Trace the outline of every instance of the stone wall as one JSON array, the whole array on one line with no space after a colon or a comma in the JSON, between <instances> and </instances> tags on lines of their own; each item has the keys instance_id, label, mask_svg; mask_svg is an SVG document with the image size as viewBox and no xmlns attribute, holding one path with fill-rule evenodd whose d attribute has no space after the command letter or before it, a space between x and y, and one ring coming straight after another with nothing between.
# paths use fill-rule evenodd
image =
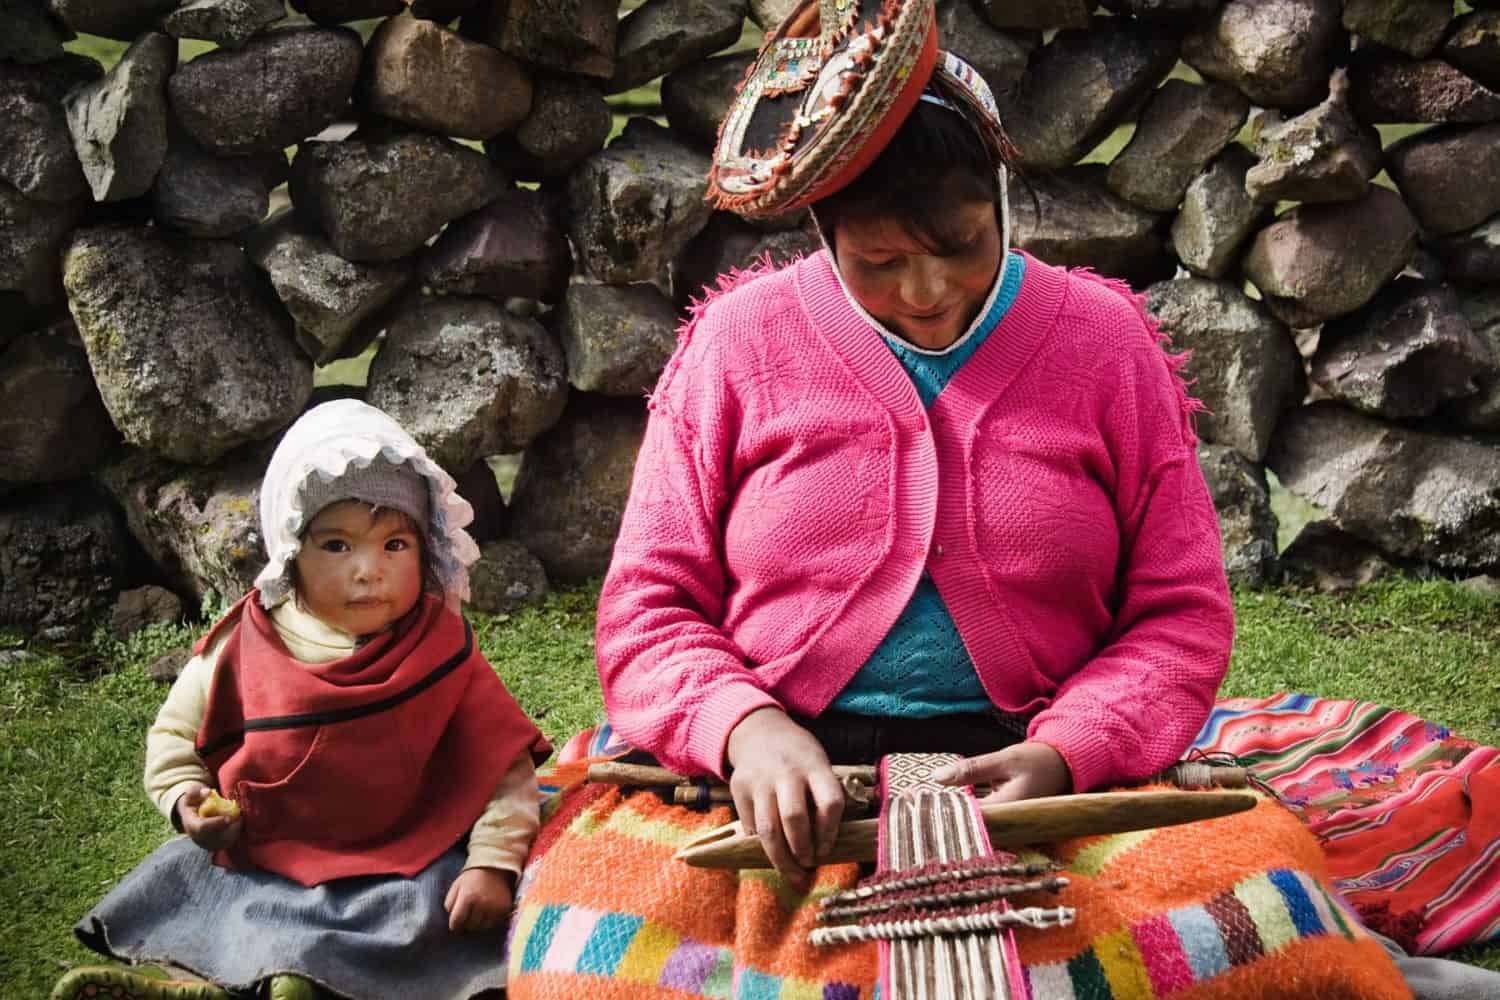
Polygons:
<instances>
[{"instance_id":1,"label":"stone wall","mask_svg":"<svg viewBox=\"0 0 1500 1000\"><path fill-rule=\"evenodd\" d=\"M616 0L395 0L243 0L9 0L0 54L0 622L64 633L103 609L121 587L153 577L192 598L241 593L262 559L254 516L258 477L278 433L313 401L354 393L391 412L458 478L480 511L476 605L497 610L605 568L645 418L643 398L670 354L684 306L719 273L764 257L782 261L817 247L804 217L755 226L704 204L705 174L717 124L752 55L736 48L747 26L774 24L789 0L649 0L623 13ZM1329 513L1285 558L1304 567L1344 554L1461 574L1500 570L1500 3L1406 0L943 0L941 41L977 66L995 90L1028 172L1013 192L1017 244L1049 262L1090 267L1133 283L1178 347L1195 351L1188 370L1207 405L1200 458L1221 511L1231 575L1256 584L1280 577L1265 469ZM611 96L660 79L662 123L640 116L611 142ZM375 346L366 385L314 388L314 369ZM61 49L73 31L131 42L113 68ZM487 461L523 454L508 507ZM1134 132L1116 157L1090 153L1131 122ZM178 39L208 39L215 48L180 63ZM363 35L347 23L384 18Z\"/></svg>"}]
</instances>

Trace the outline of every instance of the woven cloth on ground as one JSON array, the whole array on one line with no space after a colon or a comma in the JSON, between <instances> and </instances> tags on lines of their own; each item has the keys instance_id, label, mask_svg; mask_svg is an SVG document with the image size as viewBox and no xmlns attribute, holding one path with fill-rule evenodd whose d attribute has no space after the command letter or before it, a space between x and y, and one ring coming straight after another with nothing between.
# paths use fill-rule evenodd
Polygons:
<instances>
[{"instance_id":1,"label":"woven cloth on ground","mask_svg":"<svg viewBox=\"0 0 1500 1000\"><path fill-rule=\"evenodd\" d=\"M581 734L565 747L558 764L545 778L554 794L520 892L509 951L510 1000L725 997L753 1000L864 1000L875 995L876 961L873 943L814 950L807 942L820 899L853 885L860 874L856 864L823 866L800 888L767 871L728 872L693 869L670 859L679 844L729 819L725 807L703 813L665 804L653 794L582 784L589 761L623 751L605 731ZM1035 1000L1110 998L1398 998L1410 995L1388 956L1333 901L1320 848L1292 813L1268 799L1248 814L1186 826L1065 842L1052 850L1073 882L1054 902L1078 908L1078 921L1070 927L1016 935Z\"/></svg>"},{"instance_id":2,"label":"woven cloth on ground","mask_svg":"<svg viewBox=\"0 0 1500 1000\"><path fill-rule=\"evenodd\" d=\"M1474 942L1500 942L1500 751L1456 736L1447 728L1378 704L1283 694L1267 698L1220 700L1193 747L1199 751L1232 753L1304 820L1323 845L1335 886L1368 925L1394 939L1412 954L1440 954Z\"/></svg>"}]
</instances>

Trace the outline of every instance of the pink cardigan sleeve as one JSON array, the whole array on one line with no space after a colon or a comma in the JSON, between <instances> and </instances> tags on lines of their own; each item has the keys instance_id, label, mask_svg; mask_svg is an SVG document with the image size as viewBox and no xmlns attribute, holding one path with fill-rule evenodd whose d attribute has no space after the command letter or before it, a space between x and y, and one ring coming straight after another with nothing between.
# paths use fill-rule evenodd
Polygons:
<instances>
[{"instance_id":1,"label":"pink cardigan sleeve","mask_svg":"<svg viewBox=\"0 0 1500 1000\"><path fill-rule=\"evenodd\" d=\"M1179 760L1205 721L1229 662L1233 636L1233 612L1223 565L1216 513L1197 461L1190 413L1201 406L1189 397L1174 370L1185 359L1168 357L1157 344L1155 326L1137 310L1123 310L1122 373L1108 412L1105 432L1116 466L1116 507L1122 537L1118 611L1106 644L1059 687L1051 704L1031 720L1028 737L1056 747L1070 767L1076 792L1146 778Z\"/></svg>"},{"instance_id":2,"label":"pink cardigan sleeve","mask_svg":"<svg viewBox=\"0 0 1500 1000\"><path fill-rule=\"evenodd\" d=\"M652 398L646 432L636 462L631 491L597 609L596 654L607 713L616 731L630 744L654 754L664 765L684 773L725 775L725 749L730 731L751 711L779 703L758 685L742 654L720 629L727 585L720 532L729 489L724 477L731 463L736 413L726 376L707 336L696 330L710 320L700 317L682 330L678 347Z\"/></svg>"}]
</instances>

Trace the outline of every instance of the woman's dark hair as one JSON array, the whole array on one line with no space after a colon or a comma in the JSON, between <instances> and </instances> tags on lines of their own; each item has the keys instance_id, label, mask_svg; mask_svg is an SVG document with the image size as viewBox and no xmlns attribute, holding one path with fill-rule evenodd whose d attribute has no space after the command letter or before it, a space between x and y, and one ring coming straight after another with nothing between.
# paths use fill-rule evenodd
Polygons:
<instances>
[{"instance_id":1,"label":"woman's dark hair","mask_svg":"<svg viewBox=\"0 0 1500 1000\"><path fill-rule=\"evenodd\" d=\"M813 205L818 221L830 239L837 222L848 219L895 218L911 236L934 253L950 253L960 249L951 242L954 235L943 228L943 221L956 203L980 201L999 202L1000 194L997 169L974 127L957 111L922 99L873 163L847 186Z\"/></svg>"}]
</instances>

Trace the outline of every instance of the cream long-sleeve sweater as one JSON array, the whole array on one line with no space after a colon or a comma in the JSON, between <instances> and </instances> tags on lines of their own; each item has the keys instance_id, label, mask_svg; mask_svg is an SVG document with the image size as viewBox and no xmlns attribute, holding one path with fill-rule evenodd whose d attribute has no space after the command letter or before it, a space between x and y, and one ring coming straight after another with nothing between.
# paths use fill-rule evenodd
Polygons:
<instances>
[{"instance_id":1,"label":"cream long-sleeve sweater","mask_svg":"<svg viewBox=\"0 0 1500 1000\"><path fill-rule=\"evenodd\" d=\"M175 682L148 733L144 781L148 796L163 815L171 820L177 799L194 783L213 784L210 773L195 750L195 741L206 711L214 670L227 637L206 652L190 659ZM466 867L490 867L520 874L539 825L539 804L531 755L523 753L499 782L486 809L470 830ZM283 643L296 660L311 664L329 662L350 655L356 646L354 637L328 625L287 600L271 611L270 617Z\"/></svg>"}]
</instances>

